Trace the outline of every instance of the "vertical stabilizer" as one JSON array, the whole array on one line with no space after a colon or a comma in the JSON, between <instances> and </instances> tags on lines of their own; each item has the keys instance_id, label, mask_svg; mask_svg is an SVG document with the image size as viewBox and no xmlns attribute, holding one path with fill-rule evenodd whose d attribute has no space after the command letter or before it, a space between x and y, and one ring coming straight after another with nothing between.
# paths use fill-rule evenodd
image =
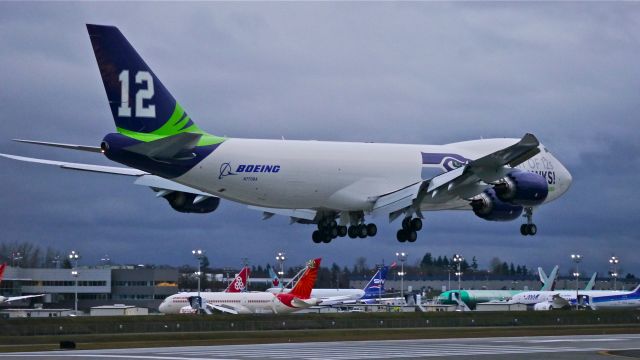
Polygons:
<instances>
[{"instance_id":1,"label":"vertical stabilizer","mask_svg":"<svg viewBox=\"0 0 640 360\"><path fill-rule=\"evenodd\" d=\"M235 277L233 281L232 281L224 292L230 292L234 293L241 292L246 288L247 280L249 276L250 272L250 267L246 266L241 269L241 270Z\"/></svg>"},{"instance_id":2,"label":"vertical stabilizer","mask_svg":"<svg viewBox=\"0 0 640 360\"><path fill-rule=\"evenodd\" d=\"M272 267L269 267L269 275L271 279L271 286L273 287L282 289L283 287L283 285L277 274L275 272Z\"/></svg>"},{"instance_id":3,"label":"vertical stabilizer","mask_svg":"<svg viewBox=\"0 0 640 360\"><path fill-rule=\"evenodd\" d=\"M551 272L544 283L540 291L551 291L555 290L555 288L559 267L557 264L552 270ZM539 267L539 271L542 271L541 275L545 273Z\"/></svg>"},{"instance_id":4,"label":"vertical stabilizer","mask_svg":"<svg viewBox=\"0 0 640 360\"><path fill-rule=\"evenodd\" d=\"M315 258L317 259L312 260L307 263L307 267L305 271L291 291L288 293L291 295L301 299L309 299L317 278L321 260L320 258Z\"/></svg>"}]
</instances>

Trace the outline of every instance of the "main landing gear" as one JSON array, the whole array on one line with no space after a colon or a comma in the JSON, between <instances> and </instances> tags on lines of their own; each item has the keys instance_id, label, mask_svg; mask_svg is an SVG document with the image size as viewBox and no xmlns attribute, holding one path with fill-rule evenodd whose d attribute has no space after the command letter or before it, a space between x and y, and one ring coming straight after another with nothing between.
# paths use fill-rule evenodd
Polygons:
<instances>
[{"instance_id":1,"label":"main landing gear","mask_svg":"<svg viewBox=\"0 0 640 360\"><path fill-rule=\"evenodd\" d=\"M527 207L526 209L525 207L525 214L522 216L527 218L527 222L526 224L522 224L520 228L520 231L523 236L532 235L530 236L536 235L537 231L537 227L532 221L533 212L531 207Z\"/></svg>"},{"instance_id":2,"label":"main landing gear","mask_svg":"<svg viewBox=\"0 0 640 360\"><path fill-rule=\"evenodd\" d=\"M421 219L417 218L405 217L402 222L402 229L398 230L397 235L397 240L400 242L415 242L417 238L417 232L421 230L423 225Z\"/></svg>"},{"instance_id":3,"label":"main landing gear","mask_svg":"<svg viewBox=\"0 0 640 360\"><path fill-rule=\"evenodd\" d=\"M343 237L348 235L351 238L363 238L375 236L377 233L377 227L374 223L366 224L362 223L355 225L348 226L338 225L336 221L332 219L323 220L318 223L318 229L312 233L312 239L314 243L329 243L334 239L338 237Z\"/></svg>"}]
</instances>

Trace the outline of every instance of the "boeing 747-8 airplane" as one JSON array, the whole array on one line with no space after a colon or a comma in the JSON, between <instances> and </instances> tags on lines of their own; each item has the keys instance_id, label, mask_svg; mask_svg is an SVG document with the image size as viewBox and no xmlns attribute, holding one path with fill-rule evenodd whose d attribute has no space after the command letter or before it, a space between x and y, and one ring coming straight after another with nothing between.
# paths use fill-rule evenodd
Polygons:
<instances>
[{"instance_id":1,"label":"boeing 747-8 airplane","mask_svg":"<svg viewBox=\"0 0 640 360\"><path fill-rule=\"evenodd\" d=\"M509 138L475 140L442 145L423 145L227 138L209 134L196 125L116 27L87 24L89 34L117 131L106 135L98 147L26 140L16 141L99 153L127 167L113 167L45 160L2 154L6 158L59 166L63 168L131 176L136 184L150 187L177 211L191 213L210 213L218 207L221 198L245 204L264 213L265 220L277 214L290 217L292 222L318 225L312 236L315 243L328 243L337 236L364 237L377 235L377 228L370 218L402 219L396 238L401 242L416 240L425 211L450 210L472 210L476 216L489 221L508 221L518 219L523 213L527 221L519 227L522 235L536 235L537 228L532 219L536 208L559 197L566 192L572 181L570 173L532 134L526 134L521 139Z\"/></svg>"}]
</instances>

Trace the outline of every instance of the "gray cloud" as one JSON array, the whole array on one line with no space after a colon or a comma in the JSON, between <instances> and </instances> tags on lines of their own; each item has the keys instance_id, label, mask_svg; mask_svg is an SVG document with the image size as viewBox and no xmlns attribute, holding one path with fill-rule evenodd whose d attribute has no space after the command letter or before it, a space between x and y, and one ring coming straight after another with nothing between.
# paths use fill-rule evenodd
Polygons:
<instances>
[{"instance_id":1,"label":"gray cloud","mask_svg":"<svg viewBox=\"0 0 640 360\"><path fill-rule=\"evenodd\" d=\"M380 219L380 236L365 240L340 239L327 246L311 244L309 226L289 225L284 218L261 222L260 214L226 201L213 215L179 215L146 189L132 186L130 179L71 172L2 160L1 241L26 240L63 249L75 248L85 253L87 263L106 253L121 262L187 263L191 247L207 248L214 264L233 265L246 255L260 265L270 260L277 249L287 249L294 263L319 254L330 262L350 264L356 256L363 255L372 264L402 248L418 257L428 251L437 254L463 253L477 256L484 265L494 256L533 266L559 263L568 269L568 254L575 250L586 253L585 267L603 271L609 253L619 254L628 270L638 271L640 261L632 256L640 230L635 179L638 169L640 69L636 64L640 50L640 7L633 3L191 3L0 3L0 151L56 159L105 164L110 162L98 156L10 143L9 138L29 138L93 145L114 128L84 24L97 23L117 25L201 127L215 134L242 137L441 144L480 137L517 137L531 130L571 169L575 185L565 197L542 208L535 216L541 232L534 238L522 238L517 223L488 223L465 212L430 213L417 243L401 246L395 240L395 227Z\"/></svg>"}]
</instances>

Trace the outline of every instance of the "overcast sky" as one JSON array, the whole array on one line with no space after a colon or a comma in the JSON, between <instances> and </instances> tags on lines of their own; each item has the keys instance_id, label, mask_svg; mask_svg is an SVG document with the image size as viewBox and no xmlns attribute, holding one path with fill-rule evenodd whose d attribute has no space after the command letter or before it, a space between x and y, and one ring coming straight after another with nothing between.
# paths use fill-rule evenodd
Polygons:
<instances>
[{"instance_id":1,"label":"overcast sky","mask_svg":"<svg viewBox=\"0 0 640 360\"><path fill-rule=\"evenodd\" d=\"M255 265L271 262L276 251L285 249L293 265L315 256L343 265L352 265L357 255L366 257L370 266L383 259L391 263L397 250L406 250L412 263L425 253L476 256L483 267L495 256L531 267L561 265L562 274L570 271L569 253L582 252L586 271L606 271L609 255L618 254L626 271L639 272L640 211L638 189L640 142L640 3L306 3L1 3L0 8L0 152L61 160L114 165L100 155L11 143L13 137L97 146L104 135L115 130L84 23L117 25L198 125L211 133L233 137L277 138L437 144L487 137L518 137L532 131L573 174L573 186L564 197L541 208L534 216L540 233L533 238L519 235L520 221L500 223L482 221L470 212L429 212L416 244L399 244L394 237L398 226L380 219L378 236L365 239L338 238L328 245L311 243L312 226L291 225L281 216L262 222L260 213L224 200L216 212L203 215L177 213L148 189L133 185L130 178L69 171L0 159L0 241L27 241L65 251L76 249L90 265L106 253L117 263L163 263L176 265L191 262L190 249L205 248L214 266L237 266L245 256Z\"/></svg>"}]
</instances>

